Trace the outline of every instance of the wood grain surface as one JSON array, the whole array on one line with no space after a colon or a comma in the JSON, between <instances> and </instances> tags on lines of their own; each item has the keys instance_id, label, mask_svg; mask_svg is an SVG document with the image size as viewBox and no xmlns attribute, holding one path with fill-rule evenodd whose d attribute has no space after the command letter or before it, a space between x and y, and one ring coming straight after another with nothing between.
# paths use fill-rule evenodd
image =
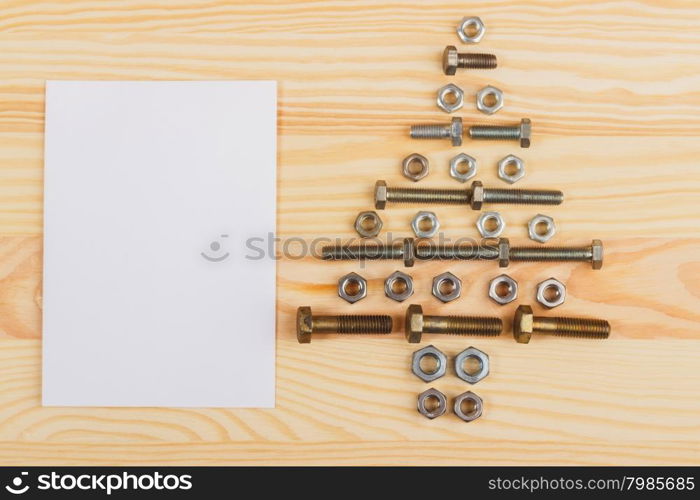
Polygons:
<instances>
[{"instance_id":1,"label":"wood grain surface","mask_svg":"<svg viewBox=\"0 0 700 500\"><path fill-rule=\"evenodd\" d=\"M0 13L0 398L0 464L697 464L700 458L700 150L700 6L696 1L417 2L382 1L232 2L222 1L4 1ZM41 408L42 185L44 88L46 79L152 80L271 79L279 80L279 236L298 240L278 263L277 408L273 410L142 408ZM469 425L449 414L430 422L415 411L416 394L428 387L409 372L409 359L416 346L405 343L400 326L405 307L383 297L383 279L400 265L394 262L326 263L307 256L298 259L293 246L322 237L350 239L355 213L372 207L372 184L378 179L405 185L398 168L402 157L414 151L428 156L433 170L421 185L454 187L447 171L447 160L459 150L476 156L484 185L506 186L496 177L496 160L512 152L526 160L527 175L518 186L563 189L567 200L560 207L503 207L512 243L528 243L525 222L539 211L555 216L559 231L552 243L583 244L600 237L606 245L605 268L594 272L586 264L516 264L506 271L520 282L520 303L534 303L534 285L550 275L566 281L569 296L557 314L609 318L614 332L607 342L535 337L529 345L517 345L509 334L493 339L447 337L428 340L452 356L472 344L491 354L492 374L472 388L451 374L431 384L451 397L471 388L485 399L485 414ZM495 314L509 321L516 304L499 308L486 297L486 282L501 272L493 262L419 263L411 271L418 289L411 301L434 313ZM529 116L535 128L532 148L516 151L515 144L466 142L463 148L450 148L447 142L415 143L406 136L409 123L446 121L447 116L435 107L435 90L450 81L464 87L468 100L460 114L466 122L507 123ZM300 346L294 336L294 313L301 304L323 313L390 312L398 326L389 338L328 336ZM471 50L496 53L500 68L490 71L463 71L450 78L440 72L440 53L446 44L460 45L453 30L463 15L480 15L489 29L483 41ZM460 207L435 207L447 238L476 237L476 212ZM368 298L350 307L334 295L337 278L348 271L358 271L370 280ZM463 298L443 306L429 294L431 278L448 269L464 280ZM475 111L473 93L488 83L505 91L506 107L492 118ZM409 221L419 207L390 207L381 213L387 231L397 237L410 235Z\"/></svg>"}]
</instances>

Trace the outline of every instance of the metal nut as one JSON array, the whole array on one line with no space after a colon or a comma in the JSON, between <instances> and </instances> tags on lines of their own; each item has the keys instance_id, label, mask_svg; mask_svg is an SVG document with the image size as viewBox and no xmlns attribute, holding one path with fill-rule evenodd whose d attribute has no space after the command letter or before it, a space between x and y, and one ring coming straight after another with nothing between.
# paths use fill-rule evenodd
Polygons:
<instances>
[{"instance_id":1,"label":"metal nut","mask_svg":"<svg viewBox=\"0 0 700 500\"><path fill-rule=\"evenodd\" d=\"M413 281L411 276L400 271L394 271L385 281L385 294L387 297L399 302L403 301L410 297L413 293Z\"/></svg>"},{"instance_id":2,"label":"metal nut","mask_svg":"<svg viewBox=\"0 0 700 500\"><path fill-rule=\"evenodd\" d=\"M555 278L550 278L543 281L537 285L536 299L542 306L549 308L554 308L564 303L566 296L566 289L565 285ZM553 293L554 298L550 299L550 293Z\"/></svg>"},{"instance_id":3,"label":"metal nut","mask_svg":"<svg viewBox=\"0 0 700 500\"><path fill-rule=\"evenodd\" d=\"M358 234L363 237L375 237L380 233L383 223L381 219L375 211L364 211L359 213L355 221L355 229Z\"/></svg>"},{"instance_id":4,"label":"metal nut","mask_svg":"<svg viewBox=\"0 0 700 500\"><path fill-rule=\"evenodd\" d=\"M435 235L438 231L440 226L438 218L434 212L426 211L419 211L414 217L412 221L411 226L416 236L420 238L429 238Z\"/></svg>"},{"instance_id":5,"label":"metal nut","mask_svg":"<svg viewBox=\"0 0 700 500\"><path fill-rule=\"evenodd\" d=\"M498 177L503 180L511 184L513 184L525 176L525 167L522 159L514 155L510 154L498 162ZM507 172L512 165L516 169L512 174Z\"/></svg>"},{"instance_id":6,"label":"metal nut","mask_svg":"<svg viewBox=\"0 0 700 500\"><path fill-rule=\"evenodd\" d=\"M450 176L461 182L466 182L477 174L477 164L476 159L471 156L464 153L460 153L452 158L450 161ZM464 171L460 170L462 165L466 165L467 169Z\"/></svg>"},{"instance_id":7,"label":"metal nut","mask_svg":"<svg viewBox=\"0 0 700 500\"><path fill-rule=\"evenodd\" d=\"M464 101L464 93L461 88L454 84L448 84L438 89L437 100L437 106L444 111L448 113L451 113L458 110L463 107Z\"/></svg>"},{"instance_id":8,"label":"metal nut","mask_svg":"<svg viewBox=\"0 0 700 500\"><path fill-rule=\"evenodd\" d=\"M414 352L412 358L412 372L418 377L425 382L430 382L439 378L445 375L447 366L447 359L444 353L432 345L430 345ZM421 362L424 357L433 358L436 362L436 367L434 371L428 372L424 371L421 366Z\"/></svg>"},{"instance_id":9,"label":"metal nut","mask_svg":"<svg viewBox=\"0 0 700 500\"><path fill-rule=\"evenodd\" d=\"M437 276L433 279L432 294L441 301L446 303L454 300L460 297L461 294L462 284L461 280L456 276L448 271Z\"/></svg>"},{"instance_id":10,"label":"metal nut","mask_svg":"<svg viewBox=\"0 0 700 500\"><path fill-rule=\"evenodd\" d=\"M502 274L491 280L488 293L489 297L499 304L504 305L516 300L518 295L518 283L508 275ZM499 293L501 288L504 284L508 293L505 294Z\"/></svg>"},{"instance_id":11,"label":"metal nut","mask_svg":"<svg viewBox=\"0 0 700 500\"><path fill-rule=\"evenodd\" d=\"M421 414L430 419L433 419L442 415L446 412L447 402L445 395L441 392L433 388L431 388L418 395L418 410ZM431 404L436 404L435 408L428 408Z\"/></svg>"},{"instance_id":12,"label":"metal nut","mask_svg":"<svg viewBox=\"0 0 700 500\"><path fill-rule=\"evenodd\" d=\"M456 374L459 378L471 384L475 384L484 378L489 374L489 358L487 354L480 350L473 347L469 347L456 356L454 365ZM473 359L477 361L480 367L475 372L471 372L464 368L465 361L470 359Z\"/></svg>"},{"instance_id":13,"label":"metal nut","mask_svg":"<svg viewBox=\"0 0 700 500\"><path fill-rule=\"evenodd\" d=\"M428 175L429 171L429 162L427 158L422 155L414 153L405 158L402 163L402 172L404 176L416 182ZM416 163L419 166L419 170L415 170Z\"/></svg>"},{"instance_id":14,"label":"metal nut","mask_svg":"<svg viewBox=\"0 0 700 500\"><path fill-rule=\"evenodd\" d=\"M542 243L549 241L556 233L556 226L553 218L549 216L541 214L538 214L530 220L528 224L528 232L530 239ZM539 225L544 225L546 229L543 233L539 229Z\"/></svg>"},{"instance_id":15,"label":"metal nut","mask_svg":"<svg viewBox=\"0 0 700 500\"><path fill-rule=\"evenodd\" d=\"M480 42L484 35L486 30L485 26L479 17L464 17L457 28L457 34L462 42L472 44ZM470 28L474 30L474 35L469 35Z\"/></svg>"},{"instance_id":16,"label":"metal nut","mask_svg":"<svg viewBox=\"0 0 700 500\"><path fill-rule=\"evenodd\" d=\"M482 213L479 217L476 224L478 230L482 237L487 238L494 238L500 236L505 228L505 222L499 212L488 211ZM489 229L489 227L492 222L496 224L493 229Z\"/></svg>"},{"instance_id":17,"label":"metal nut","mask_svg":"<svg viewBox=\"0 0 700 500\"><path fill-rule=\"evenodd\" d=\"M363 277L356 273L352 272L341 277L338 282L338 295L349 303L354 303L366 297L367 293L367 282Z\"/></svg>"},{"instance_id":18,"label":"metal nut","mask_svg":"<svg viewBox=\"0 0 700 500\"><path fill-rule=\"evenodd\" d=\"M456 397L454 401L454 411L457 416L466 422L470 422L479 418L483 412L483 401L479 396L472 392L468 391ZM466 409L462 409L466 402L470 407Z\"/></svg>"},{"instance_id":19,"label":"metal nut","mask_svg":"<svg viewBox=\"0 0 700 500\"><path fill-rule=\"evenodd\" d=\"M490 115L495 113L503 107L504 101L503 92L498 88L489 85L478 91L476 95L476 108L483 113ZM487 104L487 100L489 100L493 98L493 104Z\"/></svg>"}]
</instances>

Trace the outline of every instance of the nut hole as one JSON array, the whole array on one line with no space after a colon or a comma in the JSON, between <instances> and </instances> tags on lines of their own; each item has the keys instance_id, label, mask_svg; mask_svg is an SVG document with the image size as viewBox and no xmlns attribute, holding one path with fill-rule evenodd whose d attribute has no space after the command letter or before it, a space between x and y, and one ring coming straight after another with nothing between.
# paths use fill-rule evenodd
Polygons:
<instances>
[{"instance_id":1,"label":"nut hole","mask_svg":"<svg viewBox=\"0 0 700 500\"><path fill-rule=\"evenodd\" d=\"M543 295L546 301L552 303L558 300L561 296L561 292L559 288L555 285L549 285L544 288Z\"/></svg>"},{"instance_id":2,"label":"nut hole","mask_svg":"<svg viewBox=\"0 0 700 500\"><path fill-rule=\"evenodd\" d=\"M500 224L498 219L492 216L485 219L483 224L485 229L489 232L493 232L499 229Z\"/></svg>"},{"instance_id":3,"label":"nut hole","mask_svg":"<svg viewBox=\"0 0 700 500\"><path fill-rule=\"evenodd\" d=\"M461 175L465 175L469 172L470 168L470 164L465 160L460 160L456 165L455 169L458 174Z\"/></svg>"},{"instance_id":4,"label":"nut hole","mask_svg":"<svg viewBox=\"0 0 700 500\"><path fill-rule=\"evenodd\" d=\"M440 400L437 396L433 395L429 395L423 399L423 408L429 413L433 413L437 411L441 406Z\"/></svg>"},{"instance_id":5,"label":"nut hole","mask_svg":"<svg viewBox=\"0 0 700 500\"><path fill-rule=\"evenodd\" d=\"M408 285L407 281L403 278L398 278L394 279L391 283L390 287L392 292L397 295L401 295L407 291Z\"/></svg>"},{"instance_id":6,"label":"nut hole","mask_svg":"<svg viewBox=\"0 0 700 500\"><path fill-rule=\"evenodd\" d=\"M354 297L360 294L362 290L362 285L357 279L351 278L344 283L343 290L348 296Z\"/></svg>"},{"instance_id":7,"label":"nut hole","mask_svg":"<svg viewBox=\"0 0 700 500\"><path fill-rule=\"evenodd\" d=\"M455 282L451 279L446 279L441 280L438 286L439 292L444 296L448 296L454 292L457 286Z\"/></svg>"},{"instance_id":8,"label":"nut hole","mask_svg":"<svg viewBox=\"0 0 700 500\"><path fill-rule=\"evenodd\" d=\"M484 105L490 108L495 106L498 102L499 101L498 96L494 93L488 93L483 96L482 101Z\"/></svg>"},{"instance_id":9,"label":"nut hole","mask_svg":"<svg viewBox=\"0 0 700 500\"><path fill-rule=\"evenodd\" d=\"M510 283L504 282L506 281L501 281L496 285L495 292L499 297L504 298L511 294L513 290L513 288Z\"/></svg>"},{"instance_id":10,"label":"nut hole","mask_svg":"<svg viewBox=\"0 0 700 500\"><path fill-rule=\"evenodd\" d=\"M483 368L483 363L478 357L474 356L469 356L464 359L462 367L465 373L471 376L474 376L481 372Z\"/></svg>"},{"instance_id":11,"label":"nut hole","mask_svg":"<svg viewBox=\"0 0 700 500\"><path fill-rule=\"evenodd\" d=\"M427 375L431 375L435 373L440 369L441 365L440 361L437 356L428 353L422 356L419 363L420 370Z\"/></svg>"},{"instance_id":12,"label":"nut hole","mask_svg":"<svg viewBox=\"0 0 700 500\"><path fill-rule=\"evenodd\" d=\"M457 95L454 91L450 90L442 94L442 99L444 103L451 106L456 104L458 99Z\"/></svg>"},{"instance_id":13,"label":"nut hole","mask_svg":"<svg viewBox=\"0 0 700 500\"><path fill-rule=\"evenodd\" d=\"M422 173L424 169L424 165L423 164L419 159L415 158L414 158L409 162L408 166L408 170L411 175L418 175Z\"/></svg>"},{"instance_id":14,"label":"nut hole","mask_svg":"<svg viewBox=\"0 0 700 500\"><path fill-rule=\"evenodd\" d=\"M460 404L460 409L462 413L468 417L472 417L472 416L476 415L479 409L479 405L474 399L470 398L465 398Z\"/></svg>"},{"instance_id":15,"label":"nut hole","mask_svg":"<svg viewBox=\"0 0 700 500\"><path fill-rule=\"evenodd\" d=\"M363 230L368 231L368 232L374 230L377 226L377 221L375 217L371 215L364 215L361 219L360 224Z\"/></svg>"},{"instance_id":16,"label":"nut hole","mask_svg":"<svg viewBox=\"0 0 700 500\"><path fill-rule=\"evenodd\" d=\"M507 176L514 176L519 172L519 168L518 164L514 161L510 160L512 161L507 162L504 167L504 171Z\"/></svg>"},{"instance_id":17,"label":"nut hole","mask_svg":"<svg viewBox=\"0 0 700 500\"><path fill-rule=\"evenodd\" d=\"M426 216L424 216L419 219L418 224L419 230L423 232L428 232L432 230L433 228L433 222L431 218Z\"/></svg>"},{"instance_id":18,"label":"nut hole","mask_svg":"<svg viewBox=\"0 0 700 500\"><path fill-rule=\"evenodd\" d=\"M535 231L538 235L543 236L544 236L548 233L549 229L549 224L545 221L539 221L535 226Z\"/></svg>"},{"instance_id":19,"label":"nut hole","mask_svg":"<svg viewBox=\"0 0 700 500\"><path fill-rule=\"evenodd\" d=\"M471 38L475 37L480 33L480 28L478 24L474 21L470 21L463 26L462 31L466 37Z\"/></svg>"}]
</instances>

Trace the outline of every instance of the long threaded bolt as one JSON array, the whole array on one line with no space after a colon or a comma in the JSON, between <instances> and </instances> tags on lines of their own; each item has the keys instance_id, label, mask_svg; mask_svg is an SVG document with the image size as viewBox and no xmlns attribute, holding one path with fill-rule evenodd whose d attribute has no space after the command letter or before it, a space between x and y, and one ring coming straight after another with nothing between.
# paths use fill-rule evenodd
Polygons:
<instances>
[{"instance_id":1,"label":"long threaded bolt","mask_svg":"<svg viewBox=\"0 0 700 500\"><path fill-rule=\"evenodd\" d=\"M310 307L303 306L298 308L296 317L297 337L299 343L310 343L312 334L319 333L360 334L388 334L392 332L393 322L391 316L385 315L312 315Z\"/></svg>"},{"instance_id":2,"label":"long threaded bolt","mask_svg":"<svg viewBox=\"0 0 700 500\"><path fill-rule=\"evenodd\" d=\"M532 308L527 305L520 305L515 312L513 327L514 338L519 343L529 343L533 333L540 334L550 334L560 336L581 338L604 339L609 337L611 328L609 322L605 320L588 318L548 317L534 316Z\"/></svg>"},{"instance_id":3,"label":"long threaded bolt","mask_svg":"<svg viewBox=\"0 0 700 500\"><path fill-rule=\"evenodd\" d=\"M405 336L409 343L420 343L423 333L437 334L496 336L501 334L503 327L502 319L495 317L461 316L446 316L424 315L421 305L409 305L405 319Z\"/></svg>"},{"instance_id":4,"label":"long threaded bolt","mask_svg":"<svg viewBox=\"0 0 700 500\"><path fill-rule=\"evenodd\" d=\"M502 237L499 241L499 263L500 267L507 267L511 261L515 262L524 261L551 262L564 262L568 261L583 262L590 262L593 269L601 269L603 264L603 245L601 240L597 239L592 240L591 246L573 247L537 247L533 246L517 247L510 247L509 240Z\"/></svg>"},{"instance_id":5,"label":"long threaded bolt","mask_svg":"<svg viewBox=\"0 0 700 500\"><path fill-rule=\"evenodd\" d=\"M473 210L481 210L483 203L520 204L557 205L563 203L563 192L555 190L496 189L484 188L480 181L474 181L468 189L437 189L408 187L402 188L388 187L386 181L380 180L375 183L375 207L383 210L388 202L403 203L420 203L470 205Z\"/></svg>"},{"instance_id":6,"label":"long threaded bolt","mask_svg":"<svg viewBox=\"0 0 700 500\"><path fill-rule=\"evenodd\" d=\"M497 60L496 56L492 54L476 53L459 53L455 46L447 46L443 52L443 61L442 59L443 70L446 75L455 75L457 69L493 69L497 67Z\"/></svg>"},{"instance_id":7,"label":"long threaded bolt","mask_svg":"<svg viewBox=\"0 0 700 500\"><path fill-rule=\"evenodd\" d=\"M410 137L417 139L450 139L453 146L458 146L462 145L463 129L462 119L458 117L453 117L450 123L446 125L426 124L413 125L410 129Z\"/></svg>"},{"instance_id":8,"label":"long threaded bolt","mask_svg":"<svg viewBox=\"0 0 700 500\"><path fill-rule=\"evenodd\" d=\"M529 148L531 143L531 136L532 132L530 119L523 118L519 125L511 126L481 125L470 126L468 131L470 139L489 140L514 140L519 141L522 148Z\"/></svg>"}]
</instances>

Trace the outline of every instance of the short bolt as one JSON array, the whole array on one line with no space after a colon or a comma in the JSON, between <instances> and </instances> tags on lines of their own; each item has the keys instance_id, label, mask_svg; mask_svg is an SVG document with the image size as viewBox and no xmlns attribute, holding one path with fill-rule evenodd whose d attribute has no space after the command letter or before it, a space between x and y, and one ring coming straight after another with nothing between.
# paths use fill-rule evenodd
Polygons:
<instances>
[{"instance_id":1,"label":"short bolt","mask_svg":"<svg viewBox=\"0 0 700 500\"><path fill-rule=\"evenodd\" d=\"M515 247L511 247L507 238L501 238L499 241L499 263L500 267L507 267L510 262L530 261L545 262L552 261L563 262L567 261L584 262L590 262L593 269L598 270L602 268L603 262L603 244L601 240L597 239L592 240L591 246L573 247L551 247L543 246L537 247L531 246Z\"/></svg>"},{"instance_id":2,"label":"short bolt","mask_svg":"<svg viewBox=\"0 0 700 500\"><path fill-rule=\"evenodd\" d=\"M502 319L495 317L463 316L446 316L424 315L421 305L412 304L407 310L405 320L405 336L409 343L420 343L423 333L436 334L468 335L483 336L496 336L501 334L503 326Z\"/></svg>"},{"instance_id":3,"label":"short bolt","mask_svg":"<svg viewBox=\"0 0 700 500\"><path fill-rule=\"evenodd\" d=\"M468 128L469 136L471 139L490 140L518 140L521 148L529 148L531 143L531 121L527 118L523 118L519 125L511 126L481 125L475 125Z\"/></svg>"},{"instance_id":4,"label":"short bolt","mask_svg":"<svg viewBox=\"0 0 700 500\"><path fill-rule=\"evenodd\" d=\"M445 125L427 124L412 125L410 129L410 137L417 139L450 139L453 146L459 146L462 144L463 128L462 119L458 117L453 117L450 123Z\"/></svg>"},{"instance_id":5,"label":"short bolt","mask_svg":"<svg viewBox=\"0 0 700 500\"><path fill-rule=\"evenodd\" d=\"M529 343L533 333L540 334L549 334L560 336L581 338L604 339L609 337L611 328L609 322L605 320L588 318L550 317L535 316L531 307L527 305L520 305L516 310L513 323L513 333L515 340L519 343Z\"/></svg>"},{"instance_id":6,"label":"short bolt","mask_svg":"<svg viewBox=\"0 0 700 500\"><path fill-rule=\"evenodd\" d=\"M312 334L321 333L356 334L391 334L393 323L391 316L385 315L344 315L328 316L312 315L311 308L303 306L298 308L296 319L297 337L299 343L310 343Z\"/></svg>"},{"instance_id":7,"label":"short bolt","mask_svg":"<svg viewBox=\"0 0 700 500\"><path fill-rule=\"evenodd\" d=\"M518 204L549 205L560 205L563 201L563 192L556 190L534 190L501 188L497 189L485 188L480 181L472 182L471 187L466 189L438 189L410 187L406 188L400 188L388 187L385 181L381 180L375 183L375 207L383 210L388 202L403 203L420 203L470 205L473 210L481 210L483 203Z\"/></svg>"},{"instance_id":8,"label":"short bolt","mask_svg":"<svg viewBox=\"0 0 700 500\"><path fill-rule=\"evenodd\" d=\"M463 69L493 69L497 67L497 59L495 55L482 53L459 53L455 46L448 46L444 49L442 62L443 70L446 75L455 75L458 68Z\"/></svg>"}]
</instances>

